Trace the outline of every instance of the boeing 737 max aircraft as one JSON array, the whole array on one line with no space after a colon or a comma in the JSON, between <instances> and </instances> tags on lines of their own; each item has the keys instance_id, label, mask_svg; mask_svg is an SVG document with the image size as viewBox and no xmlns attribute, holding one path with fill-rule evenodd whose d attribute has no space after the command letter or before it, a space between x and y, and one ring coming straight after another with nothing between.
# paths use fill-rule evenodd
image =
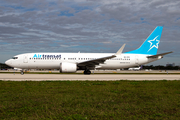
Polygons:
<instances>
[{"instance_id":1,"label":"boeing 737 max aircraft","mask_svg":"<svg viewBox=\"0 0 180 120\"><path fill-rule=\"evenodd\" d=\"M122 52L125 46L125 44L116 52L118 53L27 53L14 56L13 58L6 61L5 64L6 64L17 69L21 70L21 74L24 74L22 70L29 69L60 69L60 72L69 73L75 72L78 70L84 70L84 74L91 74L90 70L99 69L117 69L133 67L134 66L146 64L160 59L164 57L163 56L172 52L163 53L161 54L157 54L157 52L160 40L163 27L159 26L155 28L155 29L139 48L135 50L129 52L123 53Z\"/></svg>"}]
</instances>

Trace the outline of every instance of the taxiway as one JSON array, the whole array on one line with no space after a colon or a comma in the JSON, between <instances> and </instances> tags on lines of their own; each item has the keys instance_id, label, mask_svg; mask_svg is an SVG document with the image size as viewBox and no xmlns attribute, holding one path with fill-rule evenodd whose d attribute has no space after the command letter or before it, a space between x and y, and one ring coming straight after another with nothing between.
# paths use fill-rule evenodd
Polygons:
<instances>
[{"instance_id":1,"label":"taxiway","mask_svg":"<svg viewBox=\"0 0 180 120\"><path fill-rule=\"evenodd\" d=\"M86 81L84 80L94 81L99 80L97 81L114 80L134 80L138 81L149 80L180 80L180 75L164 74L160 75L152 74L144 74L146 75L138 74L103 74L93 74L89 75L79 74L27 74L21 75L18 73L9 73L5 74L3 73L1 74L0 75L0 80L7 81L50 81L48 80L53 81L71 80L72 81L79 80Z\"/></svg>"}]
</instances>

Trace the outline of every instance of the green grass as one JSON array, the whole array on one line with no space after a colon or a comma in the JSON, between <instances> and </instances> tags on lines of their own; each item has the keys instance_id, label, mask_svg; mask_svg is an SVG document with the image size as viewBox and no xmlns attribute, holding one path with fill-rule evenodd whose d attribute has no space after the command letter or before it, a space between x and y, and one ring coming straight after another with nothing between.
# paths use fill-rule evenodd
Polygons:
<instances>
[{"instance_id":1,"label":"green grass","mask_svg":"<svg viewBox=\"0 0 180 120\"><path fill-rule=\"evenodd\" d=\"M58 119L73 120L100 119L104 120L117 119L153 119L180 119L180 81L169 81L163 80L165 81L52 81L54 82L48 81L35 82L31 81L18 82L6 81L0 81L0 119L12 120L21 119Z\"/></svg>"}]
</instances>

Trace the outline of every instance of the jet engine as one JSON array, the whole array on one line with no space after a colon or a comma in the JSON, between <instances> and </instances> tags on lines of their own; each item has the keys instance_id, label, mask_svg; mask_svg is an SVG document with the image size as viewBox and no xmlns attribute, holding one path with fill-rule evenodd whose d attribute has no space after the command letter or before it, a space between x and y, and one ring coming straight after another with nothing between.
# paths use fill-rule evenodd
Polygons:
<instances>
[{"instance_id":1,"label":"jet engine","mask_svg":"<svg viewBox=\"0 0 180 120\"><path fill-rule=\"evenodd\" d=\"M74 63L69 63L63 62L61 63L60 64L60 72L63 73L72 73L77 71L77 65Z\"/></svg>"}]
</instances>

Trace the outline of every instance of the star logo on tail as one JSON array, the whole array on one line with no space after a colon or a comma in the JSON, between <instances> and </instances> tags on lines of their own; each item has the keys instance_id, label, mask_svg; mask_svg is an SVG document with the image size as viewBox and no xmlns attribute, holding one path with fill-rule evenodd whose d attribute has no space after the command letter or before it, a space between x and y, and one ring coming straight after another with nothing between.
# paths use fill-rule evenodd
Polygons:
<instances>
[{"instance_id":1,"label":"star logo on tail","mask_svg":"<svg viewBox=\"0 0 180 120\"><path fill-rule=\"evenodd\" d=\"M159 43L161 41L157 40L158 36L157 36L152 40L147 41L150 43L150 50L149 48L148 53L153 47L154 49L154 47L158 49Z\"/></svg>"}]
</instances>

